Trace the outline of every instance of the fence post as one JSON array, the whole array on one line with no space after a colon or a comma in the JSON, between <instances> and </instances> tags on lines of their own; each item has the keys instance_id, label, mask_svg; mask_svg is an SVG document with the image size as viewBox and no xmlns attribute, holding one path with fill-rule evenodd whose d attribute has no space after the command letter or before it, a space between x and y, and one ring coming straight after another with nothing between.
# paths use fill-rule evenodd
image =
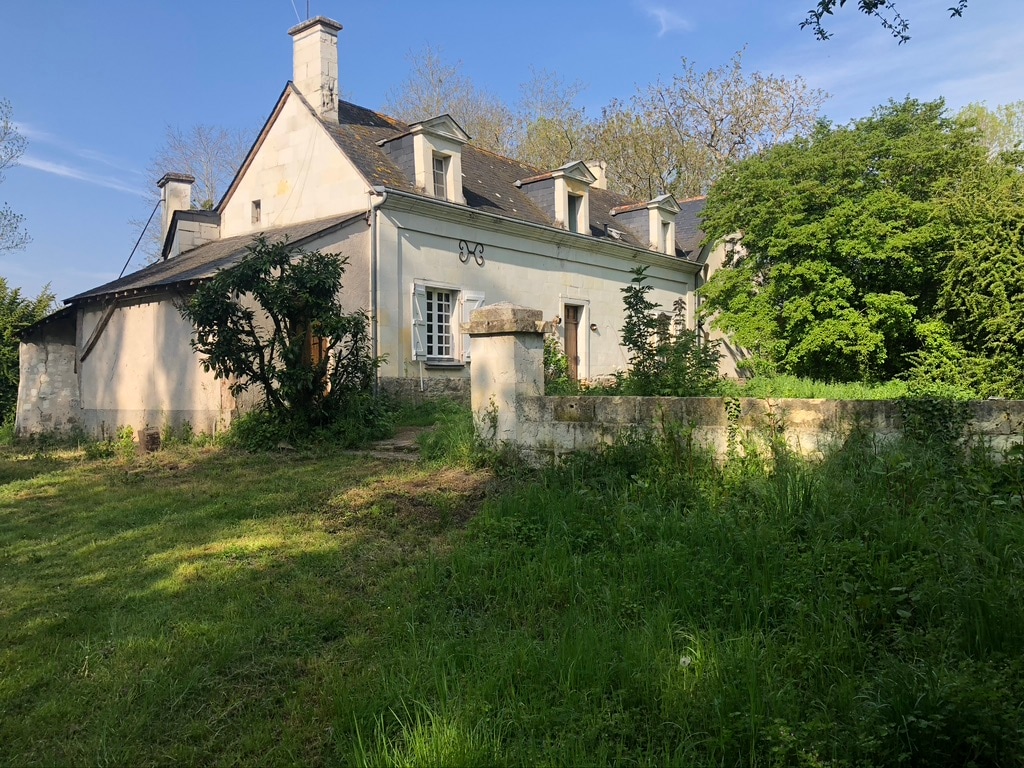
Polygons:
<instances>
[{"instance_id":1,"label":"fence post","mask_svg":"<svg viewBox=\"0 0 1024 768\"><path fill-rule=\"evenodd\" d=\"M477 435L486 442L518 444L520 436L518 426L519 396L543 395L543 356L545 325L542 311L507 303L500 303L473 310L469 322L462 327L471 338L471 403Z\"/></svg>"}]
</instances>

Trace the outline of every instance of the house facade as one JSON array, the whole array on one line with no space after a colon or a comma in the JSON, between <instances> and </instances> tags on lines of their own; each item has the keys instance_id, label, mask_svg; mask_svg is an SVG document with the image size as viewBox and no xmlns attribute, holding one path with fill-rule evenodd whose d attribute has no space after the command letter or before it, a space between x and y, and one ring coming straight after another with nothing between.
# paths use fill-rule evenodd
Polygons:
<instances>
[{"instance_id":1,"label":"house facade","mask_svg":"<svg viewBox=\"0 0 1024 768\"><path fill-rule=\"evenodd\" d=\"M338 99L338 23L319 16L293 28L294 72L229 189L213 211L189 210L191 177L169 173L160 182L163 204L163 247L160 260L132 274L67 299L64 308L27 330L23 337L17 423L19 435L79 426L94 434L109 434L122 425L142 427L190 422L196 431L216 431L249 405L206 371L189 344L193 331L175 307L200 282L243 258L255 235L284 239L300 248L341 254L348 260L341 298L346 310L364 309L371 319L373 351L385 359L378 372L382 389L405 393L467 393L472 356L470 339L460 331L473 308L506 301L541 309L558 334L578 379L596 379L626 369L628 359L618 340L623 319L622 292L636 266L646 266L653 299L691 330L697 326L695 289L706 276L710 249L701 250L696 215L704 201L678 201L667 195L648 201L629 200L606 189L603 163L579 161L554 169L537 169L477 148L453 118L441 114L410 125Z\"/></svg>"}]
</instances>

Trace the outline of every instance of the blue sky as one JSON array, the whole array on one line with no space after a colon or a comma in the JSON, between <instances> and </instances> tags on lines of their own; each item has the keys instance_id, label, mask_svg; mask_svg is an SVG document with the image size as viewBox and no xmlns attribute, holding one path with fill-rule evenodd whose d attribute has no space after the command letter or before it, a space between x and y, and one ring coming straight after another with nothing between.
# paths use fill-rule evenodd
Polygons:
<instances>
[{"instance_id":1,"label":"blue sky","mask_svg":"<svg viewBox=\"0 0 1024 768\"><path fill-rule=\"evenodd\" d=\"M638 85L670 78L685 55L703 70L726 62L746 45L745 68L802 77L831 94L825 115L840 122L867 114L873 106L908 95L925 100L944 95L952 107L982 100L992 106L1024 98L1024 3L1021 0L971 0L963 19L949 20L950 0L898 0L911 22L912 41L900 47L878 24L849 8L838 13L831 23L834 39L821 43L797 25L815 0L589 0L583 4L518 0L516 3L309 0L311 13L335 18L346 27L340 35L340 86L351 101L377 108L406 77L407 55L429 41L478 85L512 103L533 66L588 84L579 103L593 114L613 98L628 98ZM33 241L24 251L0 255L0 275L34 295L48 281L60 299L116 277L139 233L128 224L149 214L143 173L170 124L185 127L201 122L241 128L261 125L291 73L290 27L297 22L292 0L9 0L0 15L0 97L12 102L15 119L30 142L21 164L7 174L0 197L24 216ZM305 0L293 0L304 18Z\"/></svg>"}]
</instances>

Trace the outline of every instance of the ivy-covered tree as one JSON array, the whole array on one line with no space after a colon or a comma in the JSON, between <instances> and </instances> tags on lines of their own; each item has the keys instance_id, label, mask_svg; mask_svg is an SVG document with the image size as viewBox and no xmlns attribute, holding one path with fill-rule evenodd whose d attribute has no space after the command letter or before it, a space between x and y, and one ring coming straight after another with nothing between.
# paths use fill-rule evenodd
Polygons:
<instances>
[{"instance_id":1,"label":"ivy-covered tree","mask_svg":"<svg viewBox=\"0 0 1024 768\"><path fill-rule=\"evenodd\" d=\"M870 117L837 128L822 122L811 134L733 166L712 189L704 213L704 228L711 241L741 232L742 238L732 257L732 269L722 270L703 288L703 311L739 345L751 350L760 369L835 381L887 379L905 372L914 364L907 356L922 349L923 325L938 317L943 273L953 253L953 235L941 196L971 169L986 162L987 151L970 125L946 116L943 101L924 103L909 99L876 109Z\"/></svg>"},{"instance_id":2,"label":"ivy-covered tree","mask_svg":"<svg viewBox=\"0 0 1024 768\"><path fill-rule=\"evenodd\" d=\"M19 381L19 356L20 334L23 329L46 316L52 309L55 298L48 285L34 298L23 296L19 288L10 288L5 278L0 277L0 420L7 418L13 410L16 404Z\"/></svg>"},{"instance_id":3,"label":"ivy-covered tree","mask_svg":"<svg viewBox=\"0 0 1024 768\"><path fill-rule=\"evenodd\" d=\"M202 367L229 381L235 395L255 387L261 392L266 410L280 420L319 426L350 416L370 389L378 361L370 355L368 317L361 311L345 312L339 299L347 259L337 255L299 249L284 241L271 242L261 236L256 238L241 262L216 274L178 308L195 327L194 349L202 355Z\"/></svg>"}]
</instances>

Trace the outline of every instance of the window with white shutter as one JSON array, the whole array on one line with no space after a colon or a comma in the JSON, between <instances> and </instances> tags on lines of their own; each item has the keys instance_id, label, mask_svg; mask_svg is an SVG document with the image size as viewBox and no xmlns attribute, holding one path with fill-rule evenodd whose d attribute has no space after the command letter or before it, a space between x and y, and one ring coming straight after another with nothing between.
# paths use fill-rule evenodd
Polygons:
<instances>
[{"instance_id":1,"label":"window with white shutter","mask_svg":"<svg viewBox=\"0 0 1024 768\"><path fill-rule=\"evenodd\" d=\"M412 360L443 363L456 363L469 360L469 337L459 331L460 321L469 321L469 312L483 305L484 297L483 292L463 291L457 288L433 286L421 283L414 283L412 293Z\"/></svg>"},{"instance_id":2,"label":"window with white shutter","mask_svg":"<svg viewBox=\"0 0 1024 768\"><path fill-rule=\"evenodd\" d=\"M471 312L483 306L484 300L484 293L473 291L464 291L462 294L462 312L463 322L469 323ZM462 340L463 360L468 363L471 358L470 349L471 341L468 334L462 334Z\"/></svg>"}]
</instances>

